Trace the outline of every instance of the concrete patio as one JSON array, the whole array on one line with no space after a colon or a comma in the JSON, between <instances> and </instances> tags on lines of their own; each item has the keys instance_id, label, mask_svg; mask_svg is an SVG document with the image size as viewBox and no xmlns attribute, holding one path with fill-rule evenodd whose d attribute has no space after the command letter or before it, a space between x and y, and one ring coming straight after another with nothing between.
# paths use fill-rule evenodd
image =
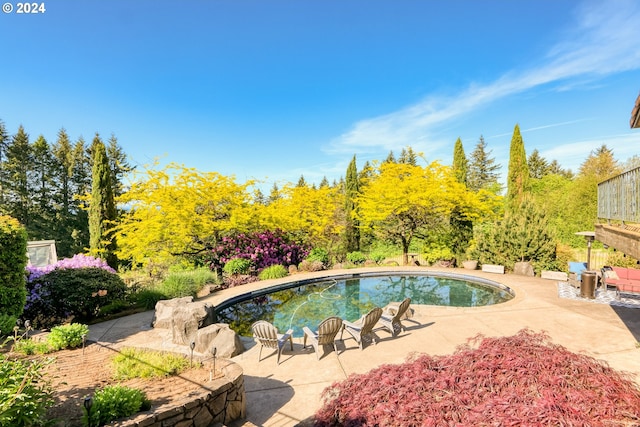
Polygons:
<instances>
[{"instance_id":1,"label":"concrete patio","mask_svg":"<svg viewBox=\"0 0 640 427\"><path fill-rule=\"evenodd\" d=\"M554 343L562 345L574 352L583 353L607 362L613 368L631 373L640 383L640 349L635 346L640 339L640 309L628 308L560 298L556 281L507 274L503 275L458 269L445 269L414 267L389 270L422 272L443 271L486 278L510 287L517 295L510 302L488 307L464 308L412 305L415 311L412 321L404 321L407 331L394 338L382 331L378 333L380 340L377 345L370 345L361 351L356 342L345 333L345 340L338 343L338 354L329 351L318 361L312 348L303 349L301 337L294 339L294 351L284 350L280 365L276 365L276 356L265 349L262 361L258 362L258 347L250 340L246 340L247 351L232 359L244 369L247 406L247 419L237 422L232 426L292 426L308 424L315 411L321 406L321 393L326 387L353 374L363 373L383 364L401 363L413 352L441 355L450 354L460 345L478 334L489 336L504 336L513 335L523 328L547 332ZM90 339L114 346L133 346L187 352L186 348L173 345L163 331L151 329L149 325L154 315L151 311L90 326ZM264 287L277 285L286 280L280 279L275 281L258 282L214 293L204 299L216 304L238 295ZM348 273L362 273L378 269L359 269L355 270L338 270L296 275L295 280Z\"/></svg>"}]
</instances>

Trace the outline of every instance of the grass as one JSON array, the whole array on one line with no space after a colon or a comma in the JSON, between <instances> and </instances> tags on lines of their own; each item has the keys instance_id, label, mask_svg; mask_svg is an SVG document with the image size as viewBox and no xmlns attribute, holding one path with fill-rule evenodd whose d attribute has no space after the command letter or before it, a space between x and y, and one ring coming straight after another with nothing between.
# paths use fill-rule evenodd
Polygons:
<instances>
[{"instance_id":1,"label":"grass","mask_svg":"<svg viewBox=\"0 0 640 427\"><path fill-rule=\"evenodd\" d=\"M154 351L131 348L123 348L120 353L113 358L112 362L112 366L114 370L114 378L118 380L125 380L135 378L153 378L169 376L178 374L190 366L190 362L185 356Z\"/></svg>"}]
</instances>

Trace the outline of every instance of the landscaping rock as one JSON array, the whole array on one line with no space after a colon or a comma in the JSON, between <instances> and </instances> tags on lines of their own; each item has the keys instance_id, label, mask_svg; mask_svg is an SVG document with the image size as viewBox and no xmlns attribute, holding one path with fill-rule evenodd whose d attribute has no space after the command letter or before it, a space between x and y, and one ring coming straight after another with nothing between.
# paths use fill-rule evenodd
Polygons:
<instances>
[{"instance_id":1,"label":"landscaping rock","mask_svg":"<svg viewBox=\"0 0 640 427\"><path fill-rule=\"evenodd\" d=\"M514 266L514 274L519 275L534 277L535 275L533 267L531 263L527 262L516 262Z\"/></svg>"},{"instance_id":2,"label":"landscaping rock","mask_svg":"<svg viewBox=\"0 0 640 427\"><path fill-rule=\"evenodd\" d=\"M175 307L173 311L172 322L172 343L180 345L189 345L194 339L198 330L214 323L214 306L207 302L199 301L186 304Z\"/></svg>"},{"instance_id":3,"label":"landscaping rock","mask_svg":"<svg viewBox=\"0 0 640 427\"><path fill-rule=\"evenodd\" d=\"M155 308L154 318L151 326L155 328L167 329L171 329L172 325L173 312L176 307L185 305L193 302L193 297L189 296L188 297L176 298L168 300L162 300L157 302Z\"/></svg>"},{"instance_id":4,"label":"landscaping rock","mask_svg":"<svg viewBox=\"0 0 640 427\"><path fill-rule=\"evenodd\" d=\"M240 354L244 351L244 347L240 338L227 324L212 324L197 331L195 338L195 351L209 356L213 347L217 348L216 357L229 358Z\"/></svg>"}]
</instances>

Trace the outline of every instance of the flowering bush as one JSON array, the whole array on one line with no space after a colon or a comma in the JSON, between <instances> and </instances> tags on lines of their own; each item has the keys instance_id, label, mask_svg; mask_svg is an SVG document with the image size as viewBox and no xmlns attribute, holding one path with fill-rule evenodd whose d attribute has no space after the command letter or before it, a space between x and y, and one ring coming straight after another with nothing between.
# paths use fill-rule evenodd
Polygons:
<instances>
[{"instance_id":1,"label":"flowering bush","mask_svg":"<svg viewBox=\"0 0 640 427\"><path fill-rule=\"evenodd\" d=\"M83 320L89 320L96 315L100 307L124 297L126 286L120 277L101 259L83 255L75 255L74 257L61 260L54 264L44 267L27 266L27 296L23 314L24 318L32 320L36 327L49 327L65 321L68 317L73 316Z\"/></svg>"},{"instance_id":2,"label":"flowering bush","mask_svg":"<svg viewBox=\"0 0 640 427\"><path fill-rule=\"evenodd\" d=\"M266 231L258 233L244 234L223 238L221 243L212 250L209 262L212 269L221 269L229 261L235 258L242 258L250 261L252 266L258 271L272 265L296 265L307 256L308 250L305 246L294 242L286 236L284 232L278 231Z\"/></svg>"},{"instance_id":3,"label":"flowering bush","mask_svg":"<svg viewBox=\"0 0 640 427\"><path fill-rule=\"evenodd\" d=\"M382 366L364 374L352 376L325 389L323 393L325 404L315 415L315 426L466 426L491 425L616 426L637 425L640 418L640 391L629 375L615 371L604 363L585 355L573 353L561 346L551 344L546 334L523 330L514 336L495 338L475 337L469 344L477 344L477 349L467 344L448 356L421 355L403 364Z\"/></svg>"}]
</instances>

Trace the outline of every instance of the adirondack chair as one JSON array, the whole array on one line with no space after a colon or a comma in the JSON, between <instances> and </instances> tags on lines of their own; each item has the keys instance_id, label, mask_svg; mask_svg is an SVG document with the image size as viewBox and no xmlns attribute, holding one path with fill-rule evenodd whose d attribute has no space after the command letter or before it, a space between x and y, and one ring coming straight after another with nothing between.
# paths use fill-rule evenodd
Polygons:
<instances>
[{"instance_id":1,"label":"adirondack chair","mask_svg":"<svg viewBox=\"0 0 640 427\"><path fill-rule=\"evenodd\" d=\"M360 349L363 350L365 341L371 340L375 346L376 342L376 336L373 330L374 326L377 324L381 317L383 312L381 308L375 307L355 322L351 322L344 320L341 333L341 340L342 338L342 334L346 331L354 338L359 345Z\"/></svg>"},{"instance_id":2,"label":"adirondack chair","mask_svg":"<svg viewBox=\"0 0 640 427\"><path fill-rule=\"evenodd\" d=\"M293 350L292 334L294 330L290 329L284 334L279 334L276 327L267 321L261 320L252 324L252 330L254 337L258 342L260 346L259 357L259 361L261 361L261 354L263 347L276 349L277 353L277 364L279 364L282 351L287 341L289 342L291 350Z\"/></svg>"},{"instance_id":3,"label":"adirondack chair","mask_svg":"<svg viewBox=\"0 0 640 427\"><path fill-rule=\"evenodd\" d=\"M320 357L319 350L327 345L332 345L336 353L338 352L335 342L336 335L340 330L342 326L342 319L334 315L323 320L319 325L317 330L313 331L309 328L305 326L303 329L304 334L303 347L306 348L307 340L308 338L315 350L318 361Z\"/></svg>"}]
</instances>

